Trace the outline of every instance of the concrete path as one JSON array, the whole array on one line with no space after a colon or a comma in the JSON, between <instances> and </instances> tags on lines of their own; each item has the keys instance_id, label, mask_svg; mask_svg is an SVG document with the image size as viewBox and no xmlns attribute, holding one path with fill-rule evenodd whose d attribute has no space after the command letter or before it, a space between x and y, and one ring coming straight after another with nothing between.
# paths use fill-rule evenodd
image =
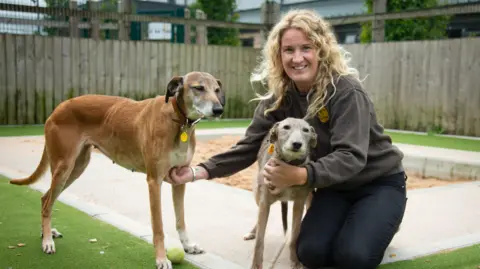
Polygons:
<instances>
[{"instance_id":1,"label":"concrete path","mask_svg":"<svg viewBox=\"0 0 480 269\"><path fill-rule=\"evenodd\" d=\"M394 239L385 256L384 262L391 262L428 254L444 249L466 246L480 242L480 182L472 182L427 189L411 190L408 194L409 198L406 215L401 230ZM257 212L253 197L250 192L207 181L200 181L187 185L186 202L186 214L187 228L192 240L203 246L208 253L197 256L188 256L189 260L205 268L249 268L253 247L253 241L243 241L242 236L254 225ZM150 216L147 185L143 174L131 172L116 165L100 154L93 154L91 162L83 175L60 196L60 200L76 207L96 217L119 227L151 242ZM25 143L17 138L0 138L0 173L10 177L26 176L35 169L40 159L44 144L36 142ZM267 229L265 248L265 258L267 262L273 259L285 239L282 232L280 217L280 208L277 203L272 208ZM175 228L175 221L171 195L171 187L166 183L162 189L162 205L165 231L168 245L179 245ZM32 187L44 192L48 189L50 182L49 173ZM288 248L285 248L275 268L288 268ZM430 155L457 157L450 151L436 150ZM217 135L208 131L199 132L204 138ZM480 160L480 154L473 154L466 159ZM426 151L422 158L429 158L430 151ZM465 156L472 153L458 152L459 156ZM418 152L420 148L412 147L411 152Z\"/></svg>"}]
</instances>

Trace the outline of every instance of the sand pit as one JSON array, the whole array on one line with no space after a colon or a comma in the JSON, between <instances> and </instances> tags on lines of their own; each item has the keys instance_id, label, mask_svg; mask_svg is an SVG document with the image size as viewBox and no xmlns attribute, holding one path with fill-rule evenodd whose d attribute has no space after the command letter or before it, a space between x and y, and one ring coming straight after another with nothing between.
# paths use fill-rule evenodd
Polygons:
<instances>
[{"instance_id":1,"label":"sand pit","mask_svg":"<svg viewBox=\"0 0 480 269\"><path fill-rule=\"evenodd\" d=\"M207 159L216 154L225 151L236 143L241 137L239 136L224 136L218 139L207 141L198 141L197 150L192 164L196 164ZM251 190L252 179L257 169L255 162L252 166L234 175L227 177L218 179L214 179L214 181L231 186L247 190ZM407 189L429 188L462 182L466 182L461 180L455 181L448 181L431 178L422 178L408 173Z\"/></svg>"},{"instance_id":2,"label":"sand pit","mask_svg":"<svg viewBox=\"0 0 480 269\"><path fill-rule=\"evenodd\" d=\"M236 143L241 137L239 136L223 136L218 138L209 140L197 140L197 148L192 163L193 165L203 161L216 154L225 151ZM254 164L234 175L224 178L214 179L215 182L242 189L251 191L251 181L256 172L256 162ZM464 180L448 181L431 178L422 178L412 174L408 174L407 189L429 188L451 184L465 182ZM18 137L23 143L39 143L43 144L44 141L44 137L30 137L26 138Z\"/></svg>"}]
</instances>

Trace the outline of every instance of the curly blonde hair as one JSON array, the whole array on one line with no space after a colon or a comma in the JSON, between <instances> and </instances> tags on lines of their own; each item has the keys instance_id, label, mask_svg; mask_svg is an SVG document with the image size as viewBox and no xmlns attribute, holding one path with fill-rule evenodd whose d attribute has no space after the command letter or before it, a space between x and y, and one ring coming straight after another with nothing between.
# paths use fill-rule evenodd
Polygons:
<instances>
[{"instance_id":1,"label":"curly blonde hair","mask_svg":"<svg viewBox=\"0 0 480 269\"><path fill-rule=\"evenodd\" d=\"M305 118L309 118L317 114L320 109L328 103L327 96L327 87L330 83L334 87L334 91L329 100L335 93L335 88L334 77L340 78L345 75L351 75L360 81L358 71L354 68L349 66L350 58L350 54L339 45L329 23L313 11L301 9L299 10L291 10L285 14L282 18L273 28L269 34L268 38L262 52L259 65L254 70L251 76L251 84L260 83L263 87L267 88L267 93L263 95L256 93L257 97L252 100L262 100L276 97L275 103L265 111L265 114L274 110L278 109L291 82L292 82L283 70L280 51L282 34L288 29L295 28L303 31L316 49L319 66L317 75L312 89L311 100Z\"/></svg>"}]
</instances>

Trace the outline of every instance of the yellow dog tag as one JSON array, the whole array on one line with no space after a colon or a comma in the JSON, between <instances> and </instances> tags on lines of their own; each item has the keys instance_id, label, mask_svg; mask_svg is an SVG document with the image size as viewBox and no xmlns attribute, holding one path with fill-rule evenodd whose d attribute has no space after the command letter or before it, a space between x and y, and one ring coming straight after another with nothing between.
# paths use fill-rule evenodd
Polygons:
<instances>
[{"instance_id":1,"label":"yellow dog tag","mask_svg":"<svg viewBox=\"0 0 480 269\"><path fill-rule=\"evenodd\" d=\"M329 114L326 108L325 107L321 107L323 108L319 111L318 116L319 120L323 123L327 122L329 119Z\"/></svg>"},{"instance_id":2,"label":"yellow dog tag","mask_svg":"<svg viewBox=\"0 0 480 269\"><path fill-rule=\"evenodd\" d=\"M182 142L186 142L188 140L188 136L186 132L184 132L186 131L182 132L180 136L180 139Z\"/></svg>"},{"instance_id":3,"label":"yellow dog tag","mask_svg":"<svg viewBox=\"0 0 480 269\"><path fill-rule=\"evenodd\" d=\"M274 150L274 144L270 144L269 149L268 147L268 152L270 155L273 154Z\"/></svg>"}]
</instances>

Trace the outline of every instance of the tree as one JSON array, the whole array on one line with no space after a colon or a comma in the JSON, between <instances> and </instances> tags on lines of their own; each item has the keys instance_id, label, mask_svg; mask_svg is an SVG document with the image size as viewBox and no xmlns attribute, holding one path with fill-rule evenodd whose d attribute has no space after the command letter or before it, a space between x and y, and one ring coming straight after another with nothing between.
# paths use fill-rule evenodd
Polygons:
<instances>
[{"instance_id":1,"label":"tree","mask_svg":"<svg viewBox=\"0 0 480 269\"><path fill-rule=\"evenodd\" d=\"M196 8L201 9L206 15L208 20L215 20L225 22L236 22L240 16L235 12L236 6L236 0L196 0L198 1L190 6L191 9ZM224 28L208 27L207 32L208 44L218 45L222 45L239 46L240 44L239 32L238 29L232 28Z\"/></svg>"},{"instance_id":2,"label":"tree","mask_svg":"<svg viewBox=\"0 0 480 269\"><path fill-rule=\"evenodd\" d=\"M446 31L450 18L449 16L434 16L430 17L409 19L385 20L385 41L419 40L423 40L442 39L446 37ZM387 12L396 12L411 9L431 8L439 5L437 0L387 0ZM362 23L362 31L360 37L360 41L363 43L370 43L372 40L372 22ZM365 3L368 9L368 13L373 13L373 0L366 0Z\"/></svg>"}]
</instances>

